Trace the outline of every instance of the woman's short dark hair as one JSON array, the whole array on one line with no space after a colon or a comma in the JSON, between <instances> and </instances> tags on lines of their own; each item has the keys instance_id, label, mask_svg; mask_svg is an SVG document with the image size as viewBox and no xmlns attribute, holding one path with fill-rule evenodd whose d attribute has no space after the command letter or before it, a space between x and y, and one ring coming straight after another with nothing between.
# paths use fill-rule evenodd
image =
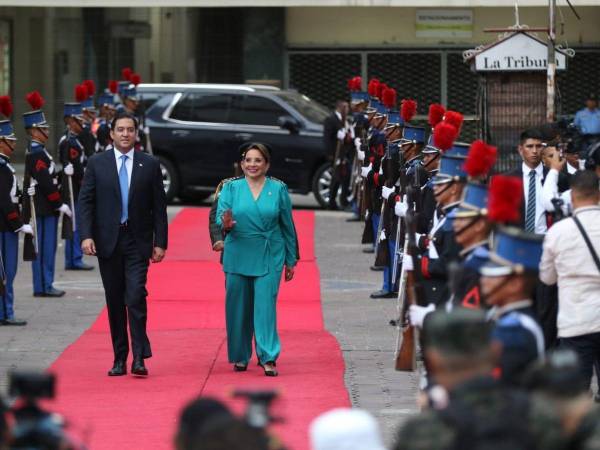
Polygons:
<instances>
[{"instance_id":1,"label":"woman's short dark hair","mask_svg":"<svg viewBox=\"0 0 600 450\"><path fill-rule=\"evenodd\" d=\"M111 123L111 130L114 131L116 126L117 121L121 120L122 119L129 119L133 121L135 129L137 130L138 126L138 121L136 117L132 114L125 111L121 111L116 114Z\"/></svg>"},{"instance_id":2,"label":"woman's short dark hair","mask_svg":"<svg viewBox=\"0 0 600 450\"><path fill-rule=\"evenodd\" d=\"M270 161L270 154L269 150L266 145L265 145L261 143L253 143L249 145L248 145L246 149L243 151L242 156L242 160L245 159L247 153L251 150L255 150L259 151L259 152L268 164Z\"/></svg>"}]
</instances>

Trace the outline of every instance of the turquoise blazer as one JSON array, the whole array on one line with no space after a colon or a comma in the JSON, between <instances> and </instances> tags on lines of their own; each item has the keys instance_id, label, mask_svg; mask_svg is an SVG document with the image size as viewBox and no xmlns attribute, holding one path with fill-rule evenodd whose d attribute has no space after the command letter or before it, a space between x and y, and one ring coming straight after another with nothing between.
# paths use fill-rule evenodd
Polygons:
<instances>
[{"instance_id":1,"label":"turquoise blazer","mask_svg":"<svg viewBox=\"0 0 600 450\"><path fill-rule=\"evenodd\" d=\"M297 237L293 221L291 201L285 183L267 176L262 190L256 201L245 178L241 177L227 182L223 187L218 197L217 222L222 227L221 217L226 210L231 209L233 217L236 223L224 240L223 268L226 273L233 273L248 276L263 276L271 272L282 270L284 264L288 267L294 267L298 259L298 246Z\"/></svg>"}]
</instances>

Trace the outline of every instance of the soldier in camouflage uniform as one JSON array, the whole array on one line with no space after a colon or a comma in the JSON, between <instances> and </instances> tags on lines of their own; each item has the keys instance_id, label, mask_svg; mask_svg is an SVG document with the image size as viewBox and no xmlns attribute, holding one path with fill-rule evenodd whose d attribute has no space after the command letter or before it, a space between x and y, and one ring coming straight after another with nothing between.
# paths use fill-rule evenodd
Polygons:
<instances>
[{"instance_id":1,"label":"soldier in camouflage uniform","mask_svg":"<svg viewBox=\"0 0 600 450\"><path fill-rule=\"evenodd\" d=\"M492 325L485 321L482 311L459 308L450 312L436 311L425 320L423 341L426 361L433 377L439 385L431 395L435 398L434 407L407 421L398 433L394 450L505 449L564 449L559 417L550 409L542 407L523 392L502 386L492 374L499 349L492 342Z\"/></svg>"}]
</instances>

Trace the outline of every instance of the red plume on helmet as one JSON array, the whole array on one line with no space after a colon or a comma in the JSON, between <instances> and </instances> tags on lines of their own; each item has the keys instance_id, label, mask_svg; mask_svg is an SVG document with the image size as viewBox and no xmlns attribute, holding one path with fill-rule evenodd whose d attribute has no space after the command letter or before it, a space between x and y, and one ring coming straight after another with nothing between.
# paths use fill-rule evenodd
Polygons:
<instances>
[{"instance_id":1,"label":"red plume on helmet","mask_svg":"<svg viewBox=\"0 0 600 450\"><path fill-rule=\"evenodd\" d=\"M126 67L121 70L121 74L122 80L130 81L131 77L133 73L132 69L128 67Z\"/></svg>"},{"instance_id":2,"label":"red plume on helmet","mask_svg":"<svg viewBox=\"0 0 600 450\"><path fill-rule=\"evenodd\" d=\"M82 102L86 100L89 97L87 87L84 83L75 86L75 98L77 102Z\"/></svg>"},{"instance_id":3,"label":"red plume on helmet","mask_svg":"<svg viewBox=\"0 0 600 450\"><path fill-rule=\"evenodd\" d=\"M7 119L11 116L13 111L13 107L12 102L10 96L6 95L4 96L0 96L0 111Z\"/></svg>"},{"instance_id":4,"label":"red plume on helmet","mask_svg":"<svg viewBox=\"0 0 600 450\"><path fill-rule=\"evenodd\" d=\"M116 80L111 80L110 79L108 88L111 93L116 94L118 90L118 84Z\"/></svg>"},{"instance_id":5,"label":"red plume on helmet","mask_svg":"<svg viewBox=\"0 0 600 450\"><path fill-rule=\"evenodd\" d=\"M437 124L434 128L433 135L433 139L435 147L439 148L440 150L445 151L451 148L454 142L458 135L458 131L454 126L449 123L442 121Z\"/></svg>"},{"instance_id":6,"label":"red plume on helmet","mask_svg":"<svg viewBox=\"0 0 600 450\"><path fill-rule=\"evenodd\" d=\"M417 102L411 99L404 99L401 103L401 109L400 114L404 122L410 122L416 113L417 109Z\"/></svg>"},{"instance_id":7,"label":"red plume on helmet","mask_svg":"<svg viewBox=\"0 0 600 450\"><path fill-rule=\"evenodd\" d=\"M38 91L34 91L32 92L27 94L26 96L26 100L34 111L37 110L41 109L44 103L44 99L43 98Z\"/></svg>"},{"instance_id":8,"label":"red plume on helmet","mask_svg":"<svg viewBox=\"0 0 600 450\"><path fill-rule=\"evenodd\" d=\"M380 82L378 79L374 78L369 81L368 86L368 92L369 96L373 97L377 97L378 89Z\"/></svg>"},{"instance_id":9,"label":"red plume on helmet","mask_svg":"<svg viewBox=\"0 0 600 450\"><path fill-rule=\"evenodd\" d=\"M96 92L96 85L94 81L90 79L86 80L85 79L83 83L86 87L88 92L88 96L93 96Z\"/></svg>"},{"instance_id":10,"label":"red plume on helmet","mask_svg":"<svg viewBox=\"0 0 600 450\"><path fill-rule=\"evenodd\" d=\"M362 86L362 79L360 76L356 76L348 80L348 87L349 91L353 92L357 92L361 90Z\"/></svg>"},{"instance_id":11,"label":"red plume on helmet","mask_svg":"<svg viewBox=\"0 0 600 450\"><path fill-rule=\"evenodd\" d=\"M397 94L395 89L391 88L385 88L382 95L382 102L386 108L390 109L394 109L396 107L397 99Z\"/></svg>"},{"instance_id":12,"label":"red plume on helmet","mask_svg":"<svg viewBox=\"0 0 600 450\"><path fill-rule=\"evenodd\" d=\"M459 134L461 129L464 118L462 114L458 112L449 110L445 112L443 120L448 123L452 125L456 128L457 132L457 136Z\"/></svg>"},{"instance_id":13,"label":"red plume on helmet","mask_svg":"<svg viewBox=\"0 0 600 450\"><path fill-rule=\"evenodd\" d=\"M130 78L130 82L136 86L140 84L141 80L141 76L139 74L135 73L133 73Z\"/></svg>"},{"instance_id":14,"label":"red plume on helmet","mask_svg":"<svg viewBox=\"0 0 600 450\"><path fill-rule=\"evenodd\" d=\"M520 177L501 175L496 175L491 178L490 184L488 206L488 216L489 220L497 223L514 223L519 221L521 216L520 211L523 194L523 183Z\"/></svg>"},{"instance_id":15,"label":"red plume on helmet","mask_svg":"<svg viewBox=\"0 0 600 450\"><path fill-rule=\"evenodd\" d=\"M445 109L443 105L434 103L435 104L431 104L429 108L428 121L431 127L433 128L442 121L445 113Z\"/></svg>"},{"instance_id":16,"label":"red plume on helmet","mask_svg":"<svg viewBox=\"0 0 600 450\"><path fill-rule=\"evenodd\" d=\"M383 98L383 93L388 87L386 83L380 83L378 86L377 97L381 102Z\"/></svg>"},{"instance_id":17,"label":"red plume on helmet","mask_svg":"<svg viewBox=\"0 0 600 450\"><path fill-rule=\"evenodd\" d=\"M488 175L496 161L497 153L497 148L487 144L481 140L476 140L471 145L464 165L464 169L470 177L484 177Z\"/></svg>"}]
</instances>

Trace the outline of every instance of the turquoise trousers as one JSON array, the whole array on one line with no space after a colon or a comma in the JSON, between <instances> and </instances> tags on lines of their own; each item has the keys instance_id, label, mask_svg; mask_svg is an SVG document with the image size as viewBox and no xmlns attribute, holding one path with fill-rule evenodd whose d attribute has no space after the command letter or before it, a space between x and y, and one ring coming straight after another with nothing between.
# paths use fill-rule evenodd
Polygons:
<instances>
[{"instance_id":1,"label":"turquoise trousers","mask_svg":"<svg viewBox=\"0 0 600 450\"><path fill-rule=\"evenodd\" d=\"M280 352L280 342L276 326L276 302L281 275L281 271L277 271L258 277L247 276L231 273L226 273L226 318L228 357L230 363L248 363L252 355L252 340L254 336L257 357L261 363L276 361Z\"/></svg>"}]
</instances>

